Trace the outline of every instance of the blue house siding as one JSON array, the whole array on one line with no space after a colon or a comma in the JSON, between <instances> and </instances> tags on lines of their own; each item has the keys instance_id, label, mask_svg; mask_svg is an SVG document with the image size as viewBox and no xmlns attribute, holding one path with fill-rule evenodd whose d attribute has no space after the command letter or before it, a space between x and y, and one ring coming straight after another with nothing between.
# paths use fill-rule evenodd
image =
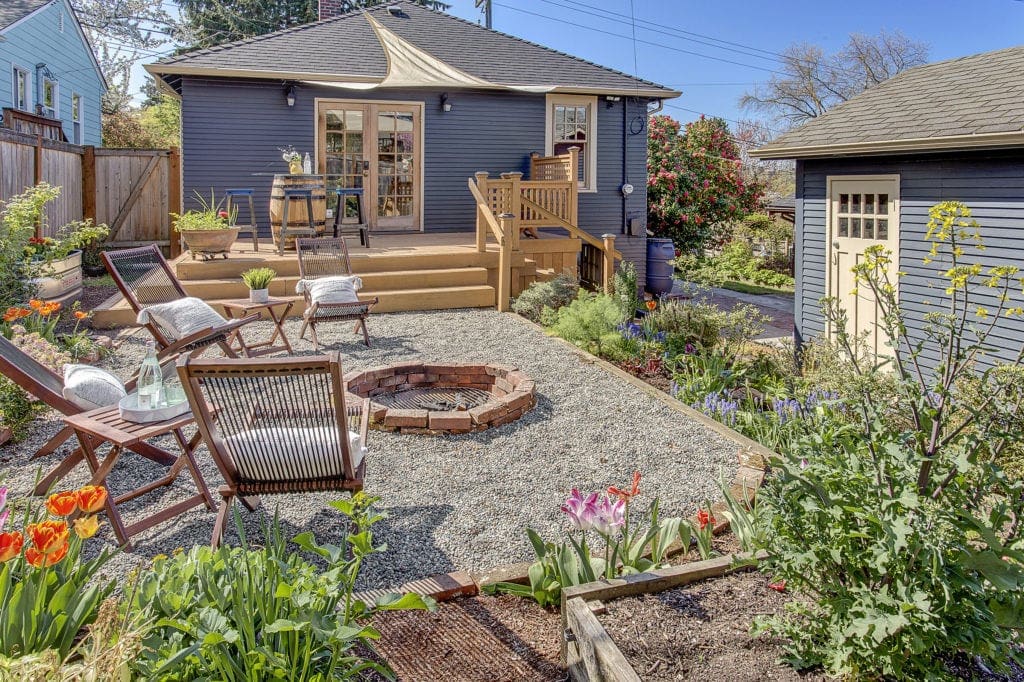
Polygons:
<instances>
[{"instance_id":1,"label":"blue house siding","mask_svg":"<svg viewBox=\"0 0 1024 682\"><path fill-rule=\"evenodd\" d=\"M472 231L475 227L475 209L465 182L477 171L487 171L493 176L509 171L528 172L530 151L545 152L545 96L541 94L448 89L452 110L444 113L440 105L441 89L418 89L357 91L310 85L298 85L295 107L287 107L281 82L273 81L185 77L182 81L182 152L186 205L194 201L194 191L208 196L212 187L219 197L227 187L253 187L256 191L257 220L264 231L269 232L268 206L272 174L286 171L278 150L289 145L304 153L315 149L315 100L319 98L388 101L424 102L424 181L423 216L426 231ZM598 192L579 194L580 226L595 235L615 233L619 249L643 269L645 237L628 238L622 235L622 114L626 99L609 104L599 97L597 116L597 152ZM637 189L627 202L626 213L646 219L646 128L628 137L629 178ZM631 101L627 123L645 112L646 101Z\"/></svg>"},{"instance_id":2,"label":"blue house siding","mask_svg":"<svg viewBox=\"0 0 1024 682\"><path fill-rule=\"evenodd\" d=\"M967 257L989 267L996 265L1014 265L1024 270L1024 157L1018 152L977 152L914 157L806 160L797 163L797 290L795 315L798 341L822 335L825 325L817 302L825 294L826 222L826 180L828 176L866 174L900 174L900 269L908 274L900 280L900 301L910 313L909 333L921 337L925 313L936 311L946 300L941 272L948 266L939 261L925 266L923 259L929 248L925 240L929 208L940 201L953 200L966 202L979 224L986 250L982 252L967 249ZM990 338L994 357L1009 361L1024 337L1024 319L1002 319ZM998 304L993 296L974 300L993 310ZM1017 305L1022 305L1023 297L1019 283L1012 292Z\"/></svg>"},{"instance_id":3,"label":"blue house siding","mask_svg":"<svg viewBox=\"0 0 1024 682\"><path fill-rule=\"evenodd\" d=\"M58 82L58 116L62 121L65 136L69 142L75 142L72 118L72 93L80 95L83 104L82 145L101 145L100 102L104 87L101 75L96 69L90 49L79 30L73 13L65 0L57 0L4 30L0 44L0 107L14 107L12 67L17 65L28 71L30 80L29 113L35 113L35 104L40 100L41 84L37 77L36 64L45 64ZM61 15L63 15L63 31L61 31Z\"/></svg>"}]
</instances>

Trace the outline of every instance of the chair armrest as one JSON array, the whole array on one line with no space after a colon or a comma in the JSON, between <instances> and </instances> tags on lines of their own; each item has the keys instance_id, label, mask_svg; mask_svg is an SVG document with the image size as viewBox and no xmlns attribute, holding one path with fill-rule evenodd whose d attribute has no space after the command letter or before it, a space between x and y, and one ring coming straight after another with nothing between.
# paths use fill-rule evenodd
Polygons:
<instances>
[{"instance_id":1,"label":"chair armrest","mask_svg":"<svg viewBox=\"0 0 1024 682\"><path fill-rule=\"evenodd\" d=\"M260 316L258 312L244 317L228 321L224 324L219 326L205 328L177 340L159 351L158 358L163 359L174 354L180 353L182 349L197 345L207 339L212 343L218 338L230 334L246 324L259 320Z\"/></svg>"},{"instance_id":2,"label":"chair armrest","mask_svg":"<svg viewBox=\"0 0 1024 682\"><path fill-rule=\"evenodd\" d=\"M358 432L365 447L369 427L370 411L370 399L366 398L361 400L359 404L346 406L346 417L358 417L359 421L359 425Z\"/></svg>"}]
</instances>

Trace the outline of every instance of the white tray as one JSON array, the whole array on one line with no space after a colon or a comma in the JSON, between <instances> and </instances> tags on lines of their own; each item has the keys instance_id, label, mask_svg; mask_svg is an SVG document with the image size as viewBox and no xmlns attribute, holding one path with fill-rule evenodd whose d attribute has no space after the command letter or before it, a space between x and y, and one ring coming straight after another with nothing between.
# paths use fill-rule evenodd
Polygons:
<instances>
[{"instance_id":1,"label":"white tray","mask_svg":"<svg viewBox=\"0 0 1024 682\"><path fill-rule=\"evenodd\" d=\"M186 396L182 396L180 400L168 404L162 395L160 406L153 408L139 408L137 393L131 393L120 400L118 404L121 418L134 423L147 423L168 420L186 413L191 410Z\"/></svg>"}]
</instances>

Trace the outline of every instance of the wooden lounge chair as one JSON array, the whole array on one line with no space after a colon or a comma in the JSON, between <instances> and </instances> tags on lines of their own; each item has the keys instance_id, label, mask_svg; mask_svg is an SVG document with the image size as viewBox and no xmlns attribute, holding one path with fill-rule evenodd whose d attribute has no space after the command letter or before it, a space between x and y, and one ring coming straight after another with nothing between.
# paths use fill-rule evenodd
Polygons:
<instances>
[{"instance_id":1,"label":"wooden lounge chair","mask_svg":"<svg viewBox=\"0 0 1024 682\"><path fill-rule=\"evenodd\" d=\"M0 335L0 373L49 407L68 417L85 411L64 397L62 377L53 372L5 338ZM84 458L81 448L77 448L37 483L35 492L40 495L46 493L52 484L62 477ZM129 449L160 464L172 465L177 459L170 453L141 441ZM72 428L66 425L32 455L33 459L52 454L74 434ZM124 386L129 392L134 386L134 378Z\"/></svg>"},{"instance_id":2,"label":"wooden lounge chair","mask_svg":"<svg viewBox=\"0 0 1024 682\"><path fill-rule=\"evenodd\" d=\"M259 504L259 495L327 491L361 491L365 468L364 452L369 423L369 399L347 407L339 355L334 353L322 356L229 360L183 356L178 361L178 371L200 431L226 483L218 490L222 498L210 544L219 545L232 501L237 497L250 511Z\"/></svg>"},{"instance_id":3,"label":"wooden lounge chair","mask_svg":"<svg viewBox=\"0 0 1024 682\"><path fill-rule=\"evenodd\" d=\"M156 245L149 245L144 247L107 251L101 253L105 266L133 311L138 314L148 306L180 300L189 296ZM228 320L222 317L223 322L198 330L180 338L172 338L169 330L164 329L151 317L145 325L157 343L158 359L173 358L182 353L204 349L212 345L218 345L228 357L238 357L228 339L244 325L260 320L258 313L235 320Z\"/></svg>"},{"instance_id":4,"label":"wooden lounge chair","mask_svg":"<svg viewBox=\"0 0 1024 682\"><path fill-rule=\"evenodd\" d=\"M344 237L330 238L296 239L300 276L301 280L312 280L328 277L353 275L349 254ZM353 302L339 303L314 302L307 288L303 293L306 302L306 306L299 338L303 338L308 327L310 331L315 349L320 349L315 325L324 322L357 320L354 331L362 330L365 344L369 347L370 343L366 322L370 310L379 300L375 298Z\"/></svg>"}]
</instances>

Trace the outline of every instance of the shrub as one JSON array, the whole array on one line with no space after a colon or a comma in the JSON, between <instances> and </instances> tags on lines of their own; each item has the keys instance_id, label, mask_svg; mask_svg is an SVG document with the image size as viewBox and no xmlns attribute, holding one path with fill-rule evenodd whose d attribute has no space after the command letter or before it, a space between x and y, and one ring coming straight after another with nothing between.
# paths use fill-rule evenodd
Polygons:
<instances>
[{"instance_id":1,"label":"shrub","mask_svg":"<svg viewBox=\"0 0 1024 682\"><path fill-rule=\"evenodd\" d=\"M557 335L596 354L601 355L602 343L608 335L613 334L618 324L623 321L620 303L616 298L603 294L595 294L580 290L575 300L558 310L557 317L550 329Z\"/></svg>"},{"instance_id":2,"label":"shrub","mask_svg":"<svg viewBox=\"0 0 1024 682\"><path fill-rule=\"evenodd\" d=\"M638 275L634 264L629 261L624 261L615 272L613 282L613 291L620 304L623 319L630 320L635 317L641 305L641 299L639 293Z\"/></svg>"},{"instance_id":3,"label":"shrub","mask_svg":"<svg viewBox=\"0 0 1024 682\"><path fill-rule=\"evenodd\" d=\"M533 283L517 297L512 306L514 312L536 322L542 322L542 313L546 307L556 311L563 306L569 304L576 296L579 289L579 283L574 278L567 274L563 273L548 281Z\"/></svg>"},{"instance_id":4,"label":"shrub","mask_svg":"<svg viewBox=\"0 0 1024 682\"><path fill-rule=\"evenodd\" d=\"M947 283L944 312L927 313L919 338L907 337L908 319L897 300L890 254L880 246L870 247L854 270L857 281L878 303L883 329L890 340L893 395L880 398L871 392L871 380L848 385L850 422L808 432L771 464L779 473L767 481L759 499L759 521L769 555L765 569L811 599L791 602L785 615L763 621L760 627L786 638L788 661L800 668L822 666L832 675L849 678L952 679L946 665L954 656L980 657L996 669L1021 658L1017 636L1024 618L1024 483L1007 478L997 461L1009 445L1022 440L1020 386L1015 383L1016 369L978 369L973 362L983 353L995 319L1024 314L1024 308L1011 304L1019 274L1011 265L984 269L965 255L967 248L982 246L967 206L948 201L931 208L927 236L931 249L927 261L940 260ZM847 316L835 300L825 299L824 308L846 360L858 376L877 372L877 360L864 358L856 339L846 330ZM979 399L967 406L961 386L973 371ZM994 302L990 311L974 302L982 291Z\"/></svg>"}]
</instances>

